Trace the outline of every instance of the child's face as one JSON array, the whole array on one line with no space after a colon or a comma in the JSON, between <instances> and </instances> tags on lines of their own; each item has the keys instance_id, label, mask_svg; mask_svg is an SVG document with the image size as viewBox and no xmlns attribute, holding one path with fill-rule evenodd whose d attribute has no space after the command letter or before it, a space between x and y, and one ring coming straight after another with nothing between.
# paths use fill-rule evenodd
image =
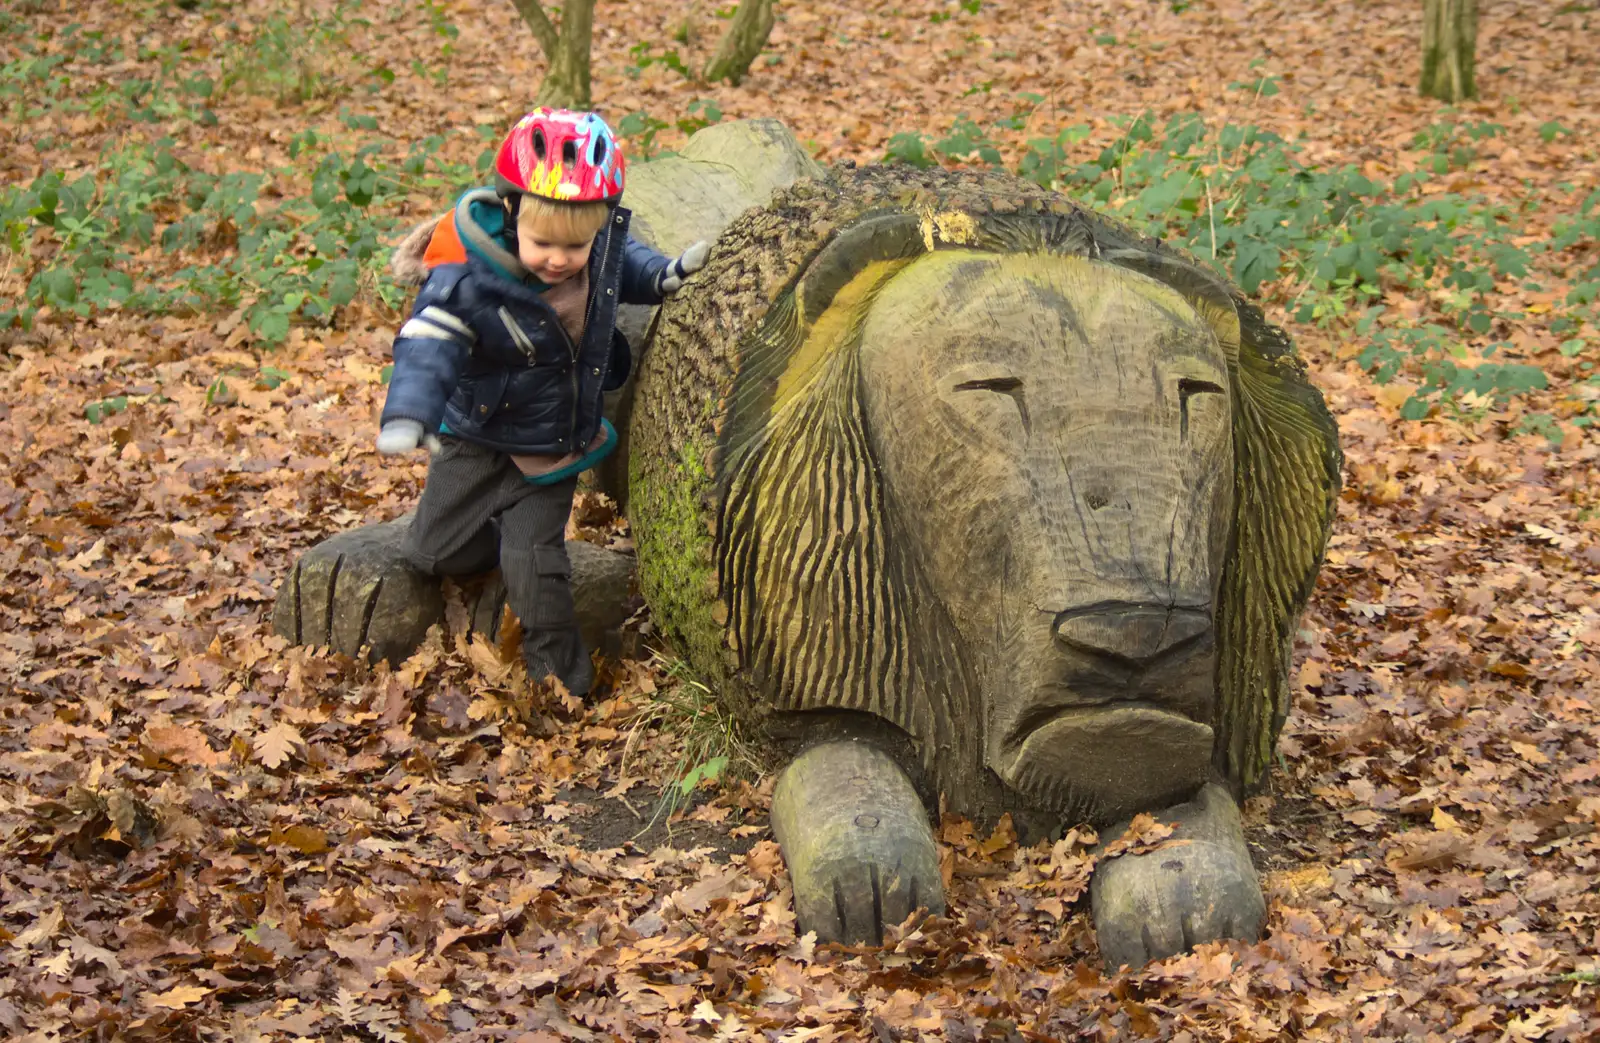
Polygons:
<instances>
[{"instance_id":1,"label":"child's face","mask_svg":"<svg viewBox=\"0 0 1600 1043\"><path fill-rule=\"evenodd\" d=\"M567 237L552 234L552 230L536 219L519 216L518 227L518 256L525 267L544 283L551 285L559 284L570 278L587 265L594 236L579 242L569 241Z\"/></svg>"}]
</instances>

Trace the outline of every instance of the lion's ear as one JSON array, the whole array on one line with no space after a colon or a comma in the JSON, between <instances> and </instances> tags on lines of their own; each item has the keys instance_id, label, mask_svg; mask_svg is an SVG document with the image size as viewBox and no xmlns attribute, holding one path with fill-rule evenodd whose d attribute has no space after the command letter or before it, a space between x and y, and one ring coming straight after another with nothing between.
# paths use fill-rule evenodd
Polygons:
<instances>
[{"instance_id":1,"label":"lion's ear","mask_svg":"<svg viewBox=\"0 0 1600 1043\"><path fill-rule=\"evenodd\" d=\"M1327 543L1341 483L1341 459L1336 426L1319 392L1310 384L1286 334L1265 321L1260 310L1236 295L1232 303L1238 318L1237 350L1227 350L1234 402L1233 421L1235 484L1233 531L1217 609L1218 683L1216 766L1240 792L1253 787L1265 776L1288 709L1290 660L1297 622L1311 594Z\"/></svg>"}]
</instances>

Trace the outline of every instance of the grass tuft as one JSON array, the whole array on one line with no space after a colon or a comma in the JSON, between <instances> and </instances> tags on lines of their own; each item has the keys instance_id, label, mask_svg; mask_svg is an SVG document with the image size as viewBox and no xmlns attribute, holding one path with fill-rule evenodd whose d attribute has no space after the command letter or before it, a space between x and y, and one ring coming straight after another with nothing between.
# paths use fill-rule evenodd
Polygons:
<instances>
[{"instance_id":1,"label":"grass tuft","mask_svg":"<svg viewBox=\"0 0 1600 1043\"><path fill-rule=\"evenodd\" d=\"M668 680L633 717L622 760L624 775L632 758L643 755L652 760L666 758L673 762L656 808L641 834L663 818L670 823L673 816L688 806L695 791L703 785L712 785L731 777L757 778L764 772L761 758L736 721L707 686L692 677L683 661L655 657ZM664 737L665 743L646 743L653 737Z\"/></svg>"}]
</instances>

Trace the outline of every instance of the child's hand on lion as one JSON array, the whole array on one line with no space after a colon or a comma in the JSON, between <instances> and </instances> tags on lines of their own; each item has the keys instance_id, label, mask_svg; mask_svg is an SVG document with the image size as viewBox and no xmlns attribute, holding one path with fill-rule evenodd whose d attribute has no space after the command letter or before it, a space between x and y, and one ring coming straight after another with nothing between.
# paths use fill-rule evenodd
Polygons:
<instances>
[{"instance_id":1,"label":"child's hand on lion","mask_svg":"<svg viewBox=\"0 0 1600 1043\"><path fill-rule=\"evenodd\" d=\"M707 241L702 240L691 245L676 259L668 263L657 278L657 290L664 295L674 293L682 286L687 277L703 268L710 254L711 244Z\"/></svg>"}]
</instances>

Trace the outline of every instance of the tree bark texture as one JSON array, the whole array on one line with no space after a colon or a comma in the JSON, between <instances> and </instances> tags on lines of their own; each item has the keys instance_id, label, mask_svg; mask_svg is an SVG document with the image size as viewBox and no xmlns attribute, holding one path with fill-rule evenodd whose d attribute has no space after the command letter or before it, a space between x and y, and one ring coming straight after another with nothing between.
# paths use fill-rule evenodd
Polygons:
<instances>
[{"instance_id":1,"label":"tree bark texture","mask_svg":"<svg viewBox=\"0 0 1600 1043\"><path fill-rule=\"evenodd\" d=\"M1419 89L1422 95L1450 102L1476 97L1475 72L1475 52L1477 33L1477 0L1423 0L1424 15L1422 72Z\"/></svg>"},{"instance_id":2,"label":"tree bark texture","mask_svg":"<svg viewBox=\"0 0 1600 1043\"><path fill-rule=\"evenodd\" d=\"M534 99L536 105L583 110L591 107L591 46L594 0L565 0L561 8L561 22L558 29L538 0L511 0L538 41L547 59L547 73Z\"/></svg>"},{"instance_id":3,"label":"tree bark texture","mask_svg":"<svg viewBox=\"0 0 1600 1043\"><path fill-rule=\"evenodd\" d=\"M721 122L698 132L674 155L631 167L625 203L633 213L630 234L668 256L676 256L698 239L713 240L747 208L765 205L775 192L799 179L822 177L823 171L782 124L770 119ZM618 450L593 472L595 485L614 499L625 512L629 501L628 472L632 399L635 379L632 375L621 390L607 394L607 411L622 438ZM634 347L636 375L648 350L656 306L622 305L618 312L618 326Z\"/></svg>"},{"instance_id":4,"label":"tree bark texture","mask_svg":"<svg viewBox=\"0 0 1600 1043\"><path fill-rule=\"evenodd\" d=\"M354 658L368 647L371 661L403 662L423 641L429 629L445 621L445 607L438 578L418 572L405 558L400 548L411 518L410 513L396 520L345 531L319 543L302 556L280 588L272 619L274 632L294 643L327 647ZM627 616L634 558L580 541L567 542L577 621L590 648L618 645L617 633ZM468 585L469 630L497 642L504 613L504 585L497 572Z\"/></svg>"},{"instance_id":5,"label":"tree bark texture","mask_svg":"<svg viewBox=\"0 0 1600 1043\"><path fill-rule=\"evenodd\" d=\"M739 85L752 63L764 47L775 21L774 0L741 0L737 10L713 57L706 67L703 78L708 82L726 80L735 86Z\"/></svg>"}]
</instances>

